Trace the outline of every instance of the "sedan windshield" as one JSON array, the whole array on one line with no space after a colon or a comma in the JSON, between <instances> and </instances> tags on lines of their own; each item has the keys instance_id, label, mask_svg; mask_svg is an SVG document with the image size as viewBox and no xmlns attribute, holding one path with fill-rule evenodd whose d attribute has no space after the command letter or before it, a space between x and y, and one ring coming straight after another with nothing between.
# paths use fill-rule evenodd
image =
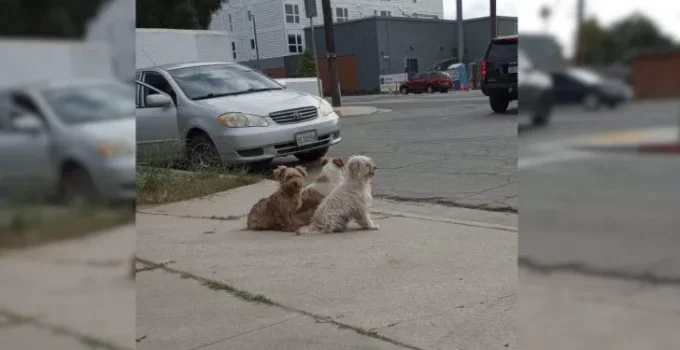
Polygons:
<instances>
[{"instance_id":1,"label":"sedan windshield","mask_svg":"<svg viewBox=\"0 0 680 350\"><path fill-rule=\"evenodd\" d=\"M101 83L49 88L42 90L42 95L58 118L67 124L76 124L101 121L131 117L135 116L134 88L122 84L110 83Z\"/></svg>"},{"instance_id":2,"label":"sedan windshield","mask_svg":"<svg viewBox=\"0 0 680 350\"><path fill-rule=\"evenodd\" d=\"M218 64L211 65L188 67L170 70L168 71L189 99L196 100L225 96L236 95L257 92L283 89L282 86L271 79L255 71L240 65L232 64Z\"/></svg>"}]
</instances>

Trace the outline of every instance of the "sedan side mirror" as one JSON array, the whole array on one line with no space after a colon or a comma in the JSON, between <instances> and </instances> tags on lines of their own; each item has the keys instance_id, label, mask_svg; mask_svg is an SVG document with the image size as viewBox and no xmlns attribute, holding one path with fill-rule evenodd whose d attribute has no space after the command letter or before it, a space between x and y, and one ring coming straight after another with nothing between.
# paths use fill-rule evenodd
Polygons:
<instances>
[{"instance_id":1,"label":"sedan side mirror","mask_svg":"<svg viewBox=\"0 0 680 350\"><path fill-rule=\"evenodd\" d=\"M45 129L42 120L38 116L31 114L23 113L13 118L11 123L13 128L18 131L27 133L32 134L36 134L41 132Z\"/></svg>"},{"instance_id":2,"label":"sedan side mirror","mask_svg":"<svg viewBox=\"0 0 680 350\"><path fill-rule=\"evenodd\" d=\"M145 100L147 108L148 107L166 107L170 106L173 102L171 98L169 96L162 94L150 94L152 95L147 95Z\"/></svg>"}]
</instances>

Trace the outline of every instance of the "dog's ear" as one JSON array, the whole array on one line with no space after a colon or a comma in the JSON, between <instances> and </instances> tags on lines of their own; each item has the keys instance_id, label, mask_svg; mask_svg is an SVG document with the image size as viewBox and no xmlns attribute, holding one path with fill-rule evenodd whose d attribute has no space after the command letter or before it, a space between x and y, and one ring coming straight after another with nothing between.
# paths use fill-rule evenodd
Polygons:
<instances>
[{"instance_id":1,"label":"dog's ear","mask_svg":"<svg viewBox=\"0 0 680 350\"><path fill-rule=\"evenodd\" d=\"M288 196L293 196L299 194L302 188L302 181L298 179L294 179L286 182L282 185L282 189L284 193Z\"/></svg>"},{"instance_id":2,"label":"dog's ear","mask_svg":"<svg viewBox=\"0 0 680 350\"><path fill-rule=\"evenodd\" d=\"M304 177L308 176L307 175L306 169L304 167L300 166L296 166L295 169L299 173Z\"/></svg>"},{"instance_id":3,"label":"dog's ear","mask_svg":"<svg viewBox=\"0 0 680 350\"><path fill-rule=\"evenodd\" d=\"M320 161L321 166L325 166L329 161L330 160L326 157L322 157Z\"/></svg>"},{"instance_id":4,"label":"dog's ear","mask_svg":"<svg viewBox=\"0 0 680 350\"><path fill-rule=\"evenodd\" d=\"M344 163L343 159L339 157L335 157L334 159L333 157L333 162L338 168L342 168L344 167Z\"/></svg>"},{"instance_id":5,"label":"dog's ear","mask_svg":"<svg viewBox=\"0 0 680 350\"><path fill-rule=\"evenodd\" d=\"M283 174L284 176L287 167L282 165L280 165L273 171L274 177L275 180L280 182L282 179Z\"/></svg>"}]
</instances>

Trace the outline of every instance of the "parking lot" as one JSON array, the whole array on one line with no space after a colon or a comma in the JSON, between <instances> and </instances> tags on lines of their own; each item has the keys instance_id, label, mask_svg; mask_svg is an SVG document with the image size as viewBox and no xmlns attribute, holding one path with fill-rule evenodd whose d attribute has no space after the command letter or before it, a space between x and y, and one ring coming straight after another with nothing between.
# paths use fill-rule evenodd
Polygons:
<instances>
[{"instance_id":1,"label":"parking lot","mask_svg":"<svg viewBox=\"0 0 680 350\"><path fill-rule=\"evenodd\" d=\"M328 155L345 157L355 154L364 154L373 158L381 169L374 182L373 194L379 198L415 201L436 202L442 204L502 211L514 211L517 205L517 187L516 164L517 155L516 120L514 114L495 115L491 112L487 98L478 91L426 94L357 96L344 98L344 105L374 106L380 110L376 114L343 118L343 141L331 149ZM281 161L295 161L292 157Z\"/></svg>"}]
</instances>

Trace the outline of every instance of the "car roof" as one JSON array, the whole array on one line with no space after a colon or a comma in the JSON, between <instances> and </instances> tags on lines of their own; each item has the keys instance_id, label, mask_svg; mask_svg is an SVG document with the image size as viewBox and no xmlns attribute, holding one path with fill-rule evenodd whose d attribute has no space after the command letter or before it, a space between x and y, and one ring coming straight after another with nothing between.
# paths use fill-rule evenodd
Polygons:
<instances>
[{"instance_id":1,"label":"car roof","mask_svg":"<svg viewBox=\"0 0 680 350\"><path fill-rule=\"evenodd\" d=\"M148 69L159 68L167 71L184 68L205 66L214 65L240 65L234 62L220 61L215 61L213 62L195 62L175 63L158 65L145 68L137 69L137 71L142 71Z\"/></svg>"},{"instance_id":2,"label":"car roof","mask_svg":"<svg viewBox=\"0 0 680 350\"><path fill-rule=\"evenodd\" d=\"M95 85L105 83L115 83L114 79L80 78L72 78L70 79L48 80L39 80L13 86L3 90L29 90L33 91L54 88L65 88L79 86Z\"/></svg>"}]
</instances>

